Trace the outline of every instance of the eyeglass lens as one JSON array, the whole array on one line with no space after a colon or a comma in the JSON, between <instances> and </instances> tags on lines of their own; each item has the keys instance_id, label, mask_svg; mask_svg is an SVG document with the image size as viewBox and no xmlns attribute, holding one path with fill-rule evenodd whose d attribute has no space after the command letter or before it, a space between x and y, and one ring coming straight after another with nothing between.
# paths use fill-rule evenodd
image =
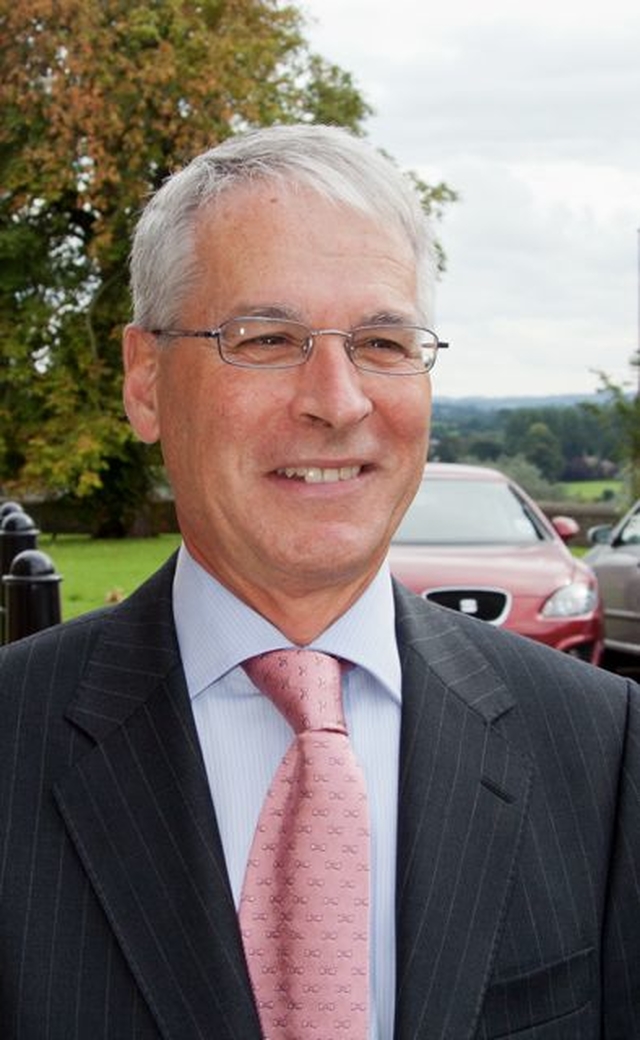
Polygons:
<instances>
[{"instance_id":1,"label":"eyeglass lens","mask_svg":"<svg viewBox=\"0 0 640 1040\"><path fill-rule=\"evenodd\" d=\"M232 319L222 324L219 329L220 347L223 358L232 364L250 367L291 367L304 363L310 351L312 343L317 335L328 334L343 335L351 358L356 366L371 371L398 373L423 372L432 367L437 351L437 338L429 330L406 325L382 324L358 327L347 333L337 333L332 330L313 331L300 323L278 319L252 317Z\"/></svg>"}]
</instances>

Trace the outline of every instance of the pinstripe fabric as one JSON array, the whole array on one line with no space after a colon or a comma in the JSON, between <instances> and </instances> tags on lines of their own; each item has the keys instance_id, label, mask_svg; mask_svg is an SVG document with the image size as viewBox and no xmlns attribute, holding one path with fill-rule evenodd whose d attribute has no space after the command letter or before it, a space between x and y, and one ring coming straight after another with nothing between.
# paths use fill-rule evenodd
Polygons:
<instances>
[{"instance_id":1,"label":"pinstripe fabric","mask_svg":"<svg viewBox=\"0 0 640 1040\"><path fill-rule=\"evenodd\" d=\"M3 723L0 740L2 819L10 821L2 841L0 1037L33 1040L187 1038L259 1039L259 1029L247 981L238 929L189 704L178 659L170 607L170 568L122 610L47 632L28 645L12 647L0 666Z\"/></svg>"},{"instance_id":2,"label":"pinstripe fabric","mask_svg":"<svg viewBox=\"0 0 640 1040\"><path fill-rule=\"evenodd\" d=\"M535 645L424 603L397 589L397 629L403 669L403 711L398 831L398 959L396 1040L636 1040L640 1035L640 735L637 688ZM5 1040L196 1040L260 1040L233 905L170 616L171 564L119 607L41 634L0 652L0 1036Z\"/></svg>"},{"instance_id":3,"label":"pinstripe fabric","mask_svg":"<svg viewBox=\"0 0 640 1040\"><path fill-rule=\"evenodd\" d=\"M398 981L397 1040L416 1038L552 1040L636 1040L640 1033L640 748L638 741L638 688L529 642L496 631L472 619L427 609L400 591L398 617L404 679L398 862Z\"/></svg>"}]
</instances>

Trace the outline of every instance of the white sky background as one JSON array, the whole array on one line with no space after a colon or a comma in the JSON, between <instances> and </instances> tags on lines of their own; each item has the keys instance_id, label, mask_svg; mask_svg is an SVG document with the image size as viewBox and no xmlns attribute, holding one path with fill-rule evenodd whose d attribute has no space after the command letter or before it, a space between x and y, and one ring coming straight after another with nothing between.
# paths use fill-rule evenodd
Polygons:
<instances>
[{"instance_id":1,"label":"white sky background","mask_svg":"<svg viewBox=\"0 0 640 1040\"><path fill-rule=\"evenodd\" d=\"M592 393L599 387L596 371L604 370L614 380L635 385L636 376L627 363L638 346L638 229L640 225L640 0L511 0L300 0L308 19L307 36L314 50L349 71L376 114L367 124L370 139L432 184L442 179L461 194L436 229L449 261L438 290L435 326L442 338L451 340L451 351L441 354L433 379L438 396Z\"/></svg>"}]
</instances>

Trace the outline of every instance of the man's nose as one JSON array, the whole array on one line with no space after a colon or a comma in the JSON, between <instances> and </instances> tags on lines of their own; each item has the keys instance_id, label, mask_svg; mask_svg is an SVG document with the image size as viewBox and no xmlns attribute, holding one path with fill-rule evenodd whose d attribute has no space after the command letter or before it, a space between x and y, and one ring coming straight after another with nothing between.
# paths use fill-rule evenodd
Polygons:
<instances>
[{"instance_id":1,"label":"man's nose","mask_svg":"<svg viewBox=\"0 0 640 1040\"><path fill-rule=\"evenodd\" d=\"M316 422L321 422L335 429L344 428L357 424L373 412L373 404L367 388L373 377L358 370L348 356L345 337L334 333L327 333L316 336L310 358L295 372L296 388L292 404L297 418L306 418Z\"/></svg>"}]
</instances>

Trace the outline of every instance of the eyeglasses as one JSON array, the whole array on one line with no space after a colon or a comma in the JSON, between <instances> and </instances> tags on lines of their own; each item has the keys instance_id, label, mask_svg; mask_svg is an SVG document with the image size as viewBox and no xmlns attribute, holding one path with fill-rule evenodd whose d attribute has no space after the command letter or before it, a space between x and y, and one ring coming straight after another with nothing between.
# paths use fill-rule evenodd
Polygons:
<instances>
[{"instance_id":1,"label":"eyeglasses","mask_svg":"<svg viewBox=\"0 0 640 1040\"><path fill-rule=\"evenodd\" d=\"M317 337L328 335L343 337L346 354L357 369L387 375L404 375L423 374L433 369L439 349L448 348L448 343L440 342L435 333L428 329L408 324L380 323L358 326L348 331L333 329L311 329L301 323L280 318L251 316L232 318L222 323L216 329L199 331L154 329L152 335L162 338L192 338L215 339L222 361L238 367L257 369L287 369L302 365L310 359Z\"/></svg>"}]
</instances>

